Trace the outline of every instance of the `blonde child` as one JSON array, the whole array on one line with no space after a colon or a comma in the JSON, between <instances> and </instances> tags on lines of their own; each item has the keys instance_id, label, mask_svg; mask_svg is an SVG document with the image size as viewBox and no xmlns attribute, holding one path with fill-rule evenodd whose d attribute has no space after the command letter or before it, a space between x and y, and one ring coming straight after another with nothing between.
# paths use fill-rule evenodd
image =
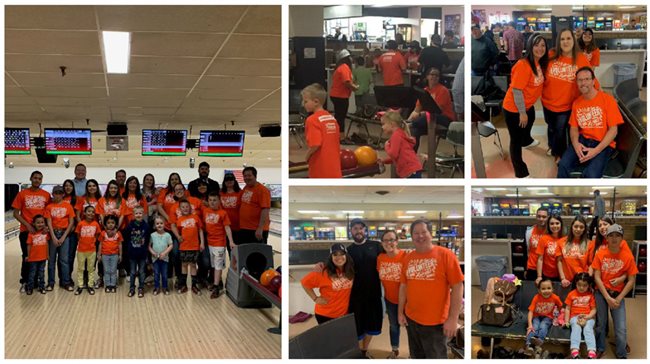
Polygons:
<instances>
[{"instance_id":1,"label":"blonde child","mask_svg":"<svg viewBox=\"0 0 650 364\"><path fill-rule=\"evenodd\" d=\"M312 114L305 121L305 137L309 148L304 160L308 163L309 170L308 174L309 178L342 178L339 153L340 149L340 137L339 133L342 132L337 121L323 106L326 101L327 93L323 87L318 83L314 83L304 88L301 92L303 105L306 111Z\"/></svg>"},{"instance_id":2,"label":"blonde child","mask_svg":"<svg viewBox=\"0 0 650 364\"><path fill-rule=\"evenodd\" d=\"M201 219L196 215L191 213L191 206L188 200L182 199L179 203L182 216L172 223L172 231L179 241L179 250L182 267L180 280L177 284L178 288L178 293L181 294L188 292L187 283L187 274L189 270L191 276L192 286L192 292L200 296L200 291L197 284L196 271L199 253L204 249L204 240Z\"/></svg>"},{"instance_id":3,"label":"blonde child","mask_svg":"<svg viewBox=\"0 0 650 364\"><path fill-rule=\"evenodd\" d=\"M45 267L48 255L48 242L50 238L45 229L45 218L39 214L34 216L32 224L35 229L33 233L28 233L27 242L27 256L25 260L29 265L29 273L25 291L27 295L32 295L34 286L38 283L38 290L41 294L45 294Z\"/></svg>"},{"instance_id":4,"label":"blonde child","mask_svg":"<svg viewBox=\"0 0 650 364\"><path fill-rule=\"evenodd\" d=\"M101 233L101 228L95 217L95 208L88 204L84 209L84 219L79 222L76 229L79 239L77 248L78 272L78 287L75 294L80 294L84 287L84 271L87 271L88 283L88 293L94 295L94 282L95 264L97 255L96 244L97 240Z\"/></svg>"},{"instance_id":5,"label":"blonde child","mask_svg":"<svg viewBox=\"0 0 650 364\"><path fill-rule=\"evenodd\" d=\"M565 312L565 316L566 326L571 328L571 342L570 347L572 359L579 359L581 336L584 334L589 359L596 359L596 342L594 330L596 313L596 306L595 297L591 289L593 280L586 271L575 275L574 280L574 285L575 289L570 292L565 300L566 305Z\"/></svg>"},{"instance_id":6,"label":"blonde child","mask_svg":"<svg viewBox=\"0 0 650 364\"><path fill-rule=\"evenodd\" d=\"M230 228L230 221L226 211L221 208L220 203L219 191L211 191L208 196L208 206L202 208L202 221L205 227L211 266L214 270L214 287L210 298L217 298L220 294L223 288L222 275L222 271L225 267L225 259L226 245L228 242L232 250L234 247L234 241L232 237L232 232Z\"/></svg>"},{"instance_id":7,"label":"blonde child","mask_svg":"<svg viewBox=\"0 0 650 364\"><path fill-rule=\"evenodd\" d=\"M152 255L154 274L154 288L153 295L157 295L160 293L161 281L162 279L162 288L165 295L169 295L167 273L169 258L169 254L173 248L173 243L171 235L165 231L165 220L161 215L154 218L154 226L155 230L151 235L150 240L149 251Z\"/></svg>"},{"instance_id":8,"label":"blonde child","mask_svg":"<svg viewBox=\"0 0 650 364\"><path fill-rule=\"evenodd\" d=\"M117 229L119 219L113 215L108 215L103 219L105 229L100 235L99 242L100 240L98 259L102 260L104 268L104 273L105 293L116 293L118 271L117 273L118 264L121 260L122 254L122 246L123 238L121 234Z\"/></svg>"},{"instance_id":9,"label":"blonde child","mask_svg":"<svg viewBox=\"0 0 650 364\"><path fill-rule=\"evenodd\" d=\"M385 149L388 157L381 161L386 164L395 163L397 175L401 178L421 178L421 174L422 164L414 150L415 140L410 133L409 127L397 111L388 111L381 117L382 128L383 132L391 138L385 143Z\"/></svg>"},{"instance_id":10,"label":"blonde child","mask_svg":"<svg viewBox=\"0 0 650 364\"><path fill-rule=\"evenodd\" d=\"M542 279L538 284L538 294L535 295L528 309L528 323L525 354L532 357L535 353L535 349L531 345L531 342L536 348L540 348L553 322L553 313L554 309L561 310L562 303L559 297L553 293L553 287L551 279Z\"/></svg>"}]
</instances>

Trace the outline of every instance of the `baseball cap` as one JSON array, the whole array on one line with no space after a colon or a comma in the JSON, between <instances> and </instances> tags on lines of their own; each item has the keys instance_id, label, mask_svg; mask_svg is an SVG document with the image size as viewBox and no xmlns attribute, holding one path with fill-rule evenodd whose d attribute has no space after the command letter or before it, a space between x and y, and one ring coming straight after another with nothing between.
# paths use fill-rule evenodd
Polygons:
<instances>
[{"instance_id":1,"label":"baseball cap","mask_svg":"<svg viewBox=\"0 0 650 364\"><path fill-rule=\"evenodd\" d=\"M606 232L606 236L608 236L613 233L618 233L621 235L623 235L623 229L621 225L617 224L613 224L608 227Z\"/></svg>"},{"instance_id":2,"label":"baseball cap","mask_svg":"<svg viewBox=\"0 0 650 364\"><path fill-rule=\"evenodd\" d=\"M336 60L337 62L345 58L350 56L350 52L346 49L344 49L340 51L336 54Z\"/></svg>"},{"instance_id":3,"label":"baseball cap","mask_svg":"<svg viewBox=\"0 0 650 364\"><path fill-rule=\"evenodd\" d=\"M57 193L61 193L63 194L65 193L64 189L61 185L57 185L53 187L52 192L53 194Z\"/></svg>"},{"instance_id":4,"label":"baseball cap","mask_svg":"<svg viewBox=\"0 0 650 364\"><path fill-rule=\"evenodd\" d=\"M341 251L345 253L347 253L347 249L346 248L343 244L339 243L334 243L330 248L330 254Z\"/></svg>"},{"instance_id":5,"label":"baseball cap","mask_svg":"<svg viewBox=\"0 0 650 364\"><path fill-rule=\"evenodd\" d=\"M352 219L350 223L350 227L352 227L358 224L365 226L363 227L367 227L367 226L363 220L359 218L354 218L356 219Z\"/></svg>"}]
</instances>

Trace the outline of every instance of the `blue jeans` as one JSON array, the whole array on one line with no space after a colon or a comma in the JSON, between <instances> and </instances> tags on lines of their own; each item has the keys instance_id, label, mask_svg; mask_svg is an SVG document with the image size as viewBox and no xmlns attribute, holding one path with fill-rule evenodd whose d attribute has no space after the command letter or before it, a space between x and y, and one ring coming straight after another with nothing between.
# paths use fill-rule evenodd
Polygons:
<instances>
[{"instance_id":1,"label":"blue jeans","mask_svg":"<svg viewBox=\"0 0 650 364\"><path fill-rule=\"evenodd\" d=\"M399 350L400 332L400 326L398 322L398 305L390 302L384 298L385 303L386 307L386 312L388 316L389 320L389 333L391 346L393 350Z\"/></svg>"},{"instance_id":2,"label":"blue jeans","mask_svg":"<svg viewBox=\"0 0 650 364\"><path fill-rule=\"evenodd\" d=\"M102 255L102 264L104 268L104 272L103 276L104 281L104 285L108 287L117 287L118 271L118 264L119 254L113 254L111 255Z\"/></svg>"},{"instance_id":3,"label":"blue jeans","mask_svg":"<svg viewBox=\"0 0 650 364\"><path fill-rule=\"evenodd\" d=\"M533 331L527 335L526 342L526 346L530 346L531 338L536 337L543 341L547 335L549 330L552 325L552 319L546 316L535 316L532 320L533 327Z\"/></svg>"},{"instance_id":4,"label":"blue jeans","mask_svg":"<svg viewBox=\"0 0 650 364\"><path fill-rule=\"evenodd\" d=\"M130 265L130 289L135 289L135 282L136 272L138 275L139 284L138 287L140 289L144 289L146 258L137 259L132 257L129 259Z\"/></svg>"},{"instance_id":5,"label":"blue jeans","mask_svg":"<svg viewBox=\"0 0 650 364\"><path fill-rule=\"evenodd\" d=\"M76 256L77 249L78 243L78 238L76 234L77 233L71 232L68 237L69 239L69 270L71 277L74 270L74 264Z\"/></svg>"},{"instance_id":6,"label":"blue jeans","mask_svg":"<svg viewBox=\"0 0 650 364\"><path fill-rule=\"evenodd\" d=\"M169 255L168 274L168 278L171 278L175 276L180 277L181 273L182 275L179 247L179 243L177 239L173 233L169 232L172 237L173 246L172 250Z\"/></svg>"},{"instance_id":7,"label":"blue jeans","mask_svg":"<svg viewBox=\"0 0 650 364\"><path fill-rule=\"evenodd\" d=\"M422 177L422 172L420 171L418 171L414 173L407 177L407 178L411 179L420 178Z\"/></svg>"},{"instance_id":8,"label":"blue jeans","mask_svg":"<svg viewBox=\"0 0 650 364\"><path fill-rule=\"evenodd\" d=\"M596 351L596 341L594 331L595 319L588 319L584 327L581 327L577 322L579 316L575 316L570 319L571 330L570 349L579 349L582 335L583 333L587 347L587 349L591 351Z\"/></svg>"},{"instance_id":9,"label":"blue jeans","mask_svg":"<svg viewBox=\"0 0 650 364\"><path fill-rule=\"evenodd\" d=\"M51 239L49 245L48 274L48 286L54 286L55 282L55 267L58 267L59 284L63 286L72 284L69 267L69 239L67 236L62 245L57 247ZM58 239L62 236L64 231L55 231L55 235Z\"/></svg>"},{"instance_id":10,"label":"blue jeans","mask_svg":"<svg viewBox=\"0 0 650 364\"><path fill-rule=\"evenodd\" d=\"M167 272L168 262L158 259L153 262L154 276L154 288L159 290L160 286L160 281L162 278L162 288L167 290L168 286L168 281Z\"/></svg>"},{"instance_id":11,"label":"blue jeans","mask_svg":"<svg viewBox=\"0 0 650 364\"><path fill-rule=\"evenodd\" d=\"M585 163L585 167L582 173L582 178L602 178L608 161L615 150L608 146L596 156ZM573 147L570 145L562 156L558 166L558 178L569 178L572 171L576 169L580 163L577 155ZM600 143L596 140L584 138L581 134L579 137L579 142L586 147L593 148L597 146Z\"/></svg>"},{"instance_id":12,"label":"blue jeans","mask_svg":"<svg viewBox=\"0 0 650 364\"><path fill-rule=\"evenodd\" d=\"M567 130L568 122L571 114L571 110L560 112L554 112L544 107L543 110L545 121L548 125L547 132L549 148L551 149L553 156L561 157L567 149L567 136L568 138Z\"/></svg>"},{"instance_id":13,"label":"blue jeans","mask_svg":"<svg viewBox=\"0 0 650 364\"><path fill-rule=\"evenodd\" d=\"M421 115L412 121L410 126L411 136L415 138L415 142L414 149L417 154L419 148L420 142L420 137L428 134L428 124L426 115ZM436 124L441 126L448 127L451 121L445 116L441 114L435 115L431 113L431 118L435 118Z\"/></svg>"},{"instance_id":14,"label":"blue jeans","mask_svg":"<svg viewBox=\"0 0 650 364\"><path fill-rule=\"evenodd\" d=\"M626 321L625 300L622 300L619 308L615 309L609 308L605 299L598 290L595 295L597 312L596 343L597 351L604 352L606 348L606 344L608 325L608 312L610 312L614 326L616 347L616 358L626 358L627 354L626 347L627 343L626 330Z\"/></svg>"},{"instance_id":15,"label":"blue jeans","mask_svg":"<svg viewBox=\"0 0 650 364\"><path fill-rule=\"evenodd\" d=\"M45 285L45 270L46 260L35 262L29 262L29 273L28 280L26 286L26 290L31 290L37 285L39 289L44 289Z\"/></svg>"}]
</instances>

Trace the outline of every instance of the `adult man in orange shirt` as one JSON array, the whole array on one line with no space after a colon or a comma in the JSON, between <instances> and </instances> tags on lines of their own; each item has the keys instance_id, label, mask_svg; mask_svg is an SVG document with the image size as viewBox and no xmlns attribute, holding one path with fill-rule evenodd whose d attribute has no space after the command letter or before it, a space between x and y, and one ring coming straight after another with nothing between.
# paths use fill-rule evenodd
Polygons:
<instances>
[{"instance_id":1,"label":"adult man in orange shirt","mask_svg":"<svg viewBox=\"0 0 650 364\"><path fill-rule=\"evenodd\" d=\"M253 167L246 167L243 171L243 177L246 185L242 191L240 213L240 240L234 243L238 244L236 245L250 243L260 243L267 244L270 222L269 214L270 210L270 191L260 183L257 182L257 170Z\"/></svg>"},{"instance_id":2,"label":"adult man in orange shirt","mask_svg":"<svg viewBox=\"0 0 650 364\"><path fill-rule=\"evenodd\" d=\"M25 286L27 282L29 271L29 265L25 259L28 253L27 246L27 239L30 232L35 234L36 231L32 224L34 215L45 215L45 209L51 198L50 194L40 188L43 178L43 174L39 171L33 171L30 177L31 185L30 187L19 192L12 204L14 218L19 221L20 225L19 241L21 246L22 258L20 285L20 292L24 292Z\"/></svg>"},{"instance_id":3,"label":"adult man in orange shirt","mask_svg":"<svg viewBox=\"0 0 650 364\"><path fill-rule=\"evenodd\" d=\"M576 73L576 79L581 95L573 104L572 111L569 123L570 127L570 137L573 148L567 148L558 165L558 178L568 178L573 170L579 165L586 165L581 175L586 178L602 178L608 160L615 150L616 144L614 140L617 134L617 125L622 124L623 120L615 99L611 96L595 88L595 75L591 67L582 67Z\"/></svg>"},{"instance_id":4,"label":"adult man in orange shirt","mask_svg":"<svg viewBox=\"0 0 650 364\"><path fill-rule=\"evenodd\" d=\"M528 227L525 234L525 240L527 245L528 257L526 270L524 274L524 279L533 280L537 277L537 259L538 261L537 246L539 241L544 234L547 234L547 222L549 215L548 208L542 207L536 211L536 218L537 224L533 226Z\"/></svg>"},{"instance_id":5,"label":"adult man in orange shirt","mask_svg":"<svg viewBox=\"0 0 650 364\"><path fill-rule=\"evenodd\" d=\"M406 60L397 49L397 42L393 40L389 40L386 45L388 51L381 56L379 60L379 71L383 73L384 86L402 86L404 83L402 73L406 68Z\"/></svg>"},{"instance_id":6,"label":"adult man in orange shirt","mask_svg":"<svg viewBox=\"0 0 650 364\"><path fill-rule=\"evenodd\" d=\"M401 325L407 326L410 358L419 359L447 359L446 337L453 337L456 333L463 295L463 283L464 277L457 259L450 249L432 245L432 226L430 222L425 220L417 220L411 224L410 228L415 250L406 255L402 264L402 275L399 294L398 319Z\"/></svg>"}]
</instances>

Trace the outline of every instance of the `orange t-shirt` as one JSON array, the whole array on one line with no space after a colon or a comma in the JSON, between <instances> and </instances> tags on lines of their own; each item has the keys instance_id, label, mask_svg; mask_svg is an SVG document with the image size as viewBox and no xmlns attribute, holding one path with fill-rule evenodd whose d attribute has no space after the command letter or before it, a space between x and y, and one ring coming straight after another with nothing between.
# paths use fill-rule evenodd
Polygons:
<instances>
[{"instance_id":1,"label":"orange t-shirt","mask_svg":"<svg viewBox=\"0 0 650 364\"><path fill-rule=\"evenodd\" d=\"M590 63L591 67L596 67L600 65L600 49L596 49L590 53L584 52L583 53L588 61Z\"/></svg>"},{"instance_id":2,"label":"orange t-shirt","mask_svg":"<svg viewBox=\"0 0 650 364\"><path fill-rule=\"evenodd\" d=\"M170 231L171 225L170 218L171 220L171 213L171 207L176 203L173 192L168 194L168 188L162 188L159 193L157 202L158 206L162 206L162 207L165 212L169 217L169 219L165 221L165 229Z\"/></svg>"},{"instance_id":3,"label":"orange t-shirt","mask_svg":"<svg viewBox=\"0 0 650 364\"><path fill-rule=\"evenodd\" d=\"M567 296L565 300L566 305L570 306L570 318L581 314L588 315L592 309L596 307L595 299L594 294L588 291L584 293L580 293L574 288Z\"/></svg>"},{"instance_id":4,"label":"orange t-shirt","mask_svg":"<svg viewBox=\"0 0 650 364\"><path fill-rule=\"evenodd\" d=\"M550 62L547 67L542 95L542 104L548 109L554 112L564 112L570 110L574 101L580 96L580 94L576 80L576 71L583 67L590 67L589 62L582 53L577 53L575 65L570 57L561 56ZM553 52L549 52L549 58Z\"/></svg>"},{"instance_id":5,"label":"orange t-shirt","mask_svg":"<svg viewBox=\"0 0 650 364\"><path fill-rule=\"evenodd\" d=\"M528 244L528 252L527 269L531 269L535 270L537 266L537 262L539 255L537 252L537 247L540 240L542 236L546 235L546 228L540 228L536 225L532 228L530 240Z\"/></svg>"},{"instance_id":6,"label":"orange t-shirt","mask_svg":"<svg viewBox=\"0 0 650 364\"><path fill-rule=\"evenodd\" d=\"M204 206L202 209L202 220L204 224L206 233L207 242L209 246L218 247L226 247L227 239L225 230L225 226L230 226L231 223L226 211L222 209L216 210Z\"/></svg>"},{"instance_id":7,"label":"orange t-shirt","mask_svg":"<svg viewBox=\"0 0 650 364\"><path fill-rule=\"evenodd\" d=\"M119 246L123 241L123 237L119 231L112 237L108 236L106 231L102 231L99 236L99 240L101 243L101 255L114 255L119 253Z\"/></svg>"},{"instance_id":8,"label":"orange t-shirt","mask_svg":"<svg viewBox=\"0 0 650 364\"><path fill-rule=\"evenodd\" d=\"M588 271L587 254L587 250L585 246L585 251L581 251L579 242L571 244L572 245L568 253L565 250L566 244L570 244L565 240L560 243L560 247L563 261L562 262L565 279L572 281L576 274Z\"/></svg>"},{"instance_id":9,"label":"orange t-shirt","mask_svg":"<svg viewBox=\"0 0 650 364\"><path fill-rule=\"evenodd\" d=\"M350 67L346 64L342 64L336 68L332 76L332 84L330 90L330 96L340 98L349 98L351 94L351 90L345 85L346 81L352 82L353 76Z\"/></svg>"},{"instance_id":10,"label":"orange t-shirt","mask_svg":"<svg viewBox=\"0 0 650 364\"><path fill-rule=\"evenodd\" d=\"M75 206L75 210L80 212L81 220L83 220L84 219L85 209L87 206L91 206L95 207L96 218L99 219L99 214L97 214L97 209L98 201L96 198L92 197L87 198L85 197L77 197L76 203Z\"/></svg>"},{"instance_id":11,"label":"orange t-shirt","mask_svg":"<svg viewBox=\"0 0 650 364\"><path fill-rule=\"evenodd\" d=\"M570 127L577 127L581 135L586 138L598 141L602 141L609 128L613 126L623 124L623 120L615 99L611 96L601 91L597 91L596 95L593 99L588 100L581 96L573 103L573 107L569 122ZM616 147L615 140L608 145L612 148Z\"/></svg>"},{"instance_id":12,"label":"orange t-shirt","mask_svg":"<svg viewBox=\"0 0 650 364\"><path fill-rule=\"evenodd\" d=\"M143 195L140 200L136 200L135 194L129 194L128 198L126 199L123 198L122 202L124 205L124 214L126 218L126 224L134 220L133 209L138 205L144 207L144 217L148 216L148 207L146 199Z\"/></svg>"},{"instance_id":13,"label":"orange t-shirt","mask_svg":"<svg viewBox=\"0 0 650 364\"><path fill-rule=\"evenodd\" d=\"M320 147L310 158L308 162L309 166L309 178L341 178L342 176L339 153L340 149L340 143L339 126L336 120L330 113L325 110L321 110L314 113L305 120L305 134L307 143L310 148L315 147Z\"/></svg>"},{"instance_id":14,"label":"orange t-shirt","mask_svg":"<svg viewBox=\"0 0 650 364\"><path fill-rule=\"evenodd\" d=\"M322 272L309 272L301 281L302 286L310 289L319 288L320 296L328 301L326 305L315 304L315 313L319 315L331 318L337 318L347 314L353 281L344 276L330 277L326 270Z\"/></svg>"},{"instance_id":15,"label":"orange t-shirt","mask_svg":"<svg viewBox=\"0 0 650 364\"><path fill-rule=\"evenodd\" d=\"M105 216L112 215L118 217L118 218L124 215L125 206L123 198L121 201L119 207L118 207L116 199L107 199L103 197L99 199L96 208L96 214Z\"/></svg>"},{"instance_id":16,"label":"orange t-shirt","mask_svg":"<svg viewBox=\"0 0 650 364\"><path fill-rule=\"evenodd\" d=\"M562 303L560 299L557 295L553 293L549 298L544 298L541 294L537 293L534 297L531 303L528 308L529 312L533 312L533 317L544 316L553 319L553 312L556 307L559 311L562 307Z\"/></svg>"},{"instance_id":17,"label":"orange t-shirt","mask_svg":"<svg viewBox=\"0 0 650 364\"><path fill-rule=\"evenodd\" d=\"M594 252L595 246L595 239L588 244L587 253L587 262L588 266L591 266L595 258L595 254L600 251L606 249L607 249L607 242L608 241L604 240L604 244L601 244L598 248L596 252ZM620 246L621 249L625 249L631 252L630 248L625 240L622 240Z\"/></svg>"},{"instance_id":18,"label":"orange t-shirt","mask_svg":"<svg viewBox=\"0 0 650 364\"><path fill-rule=\"evenodd\" d=\"M202 201L197 198L193 197L186 197L186 198L190 204L191 209L190 212L191 215L196 215L200 217L201 209L203 206ZM171 208L169 214L170 219L170 223L173 224L183 215L180 209L180 203L176 202Z\"/></svg>"},{"instance_id":19,"label":"orange t-shirt","mask_svg":"<svg viewBox=\"0 0 650 364\"><path fill-rule=\"evenodd\" d=\"M46 206L45 219L52 219L52 229L65 229L69 226L70 222L70 217L74 218L75 214L73 209L69 202L63 201L58 203L52 202Z\"/></svg>"},{"instance_id":20,"label":"orange t-shirt","mask_svg":"<svg viewBox=\"0 0 650 364\"><path fill-rule=\"evenodd\" d=\"M431 96L436 103L440 108L443 115L447 117L451 121L456 120L456 115L453 108L451 97L449 90L443 85L439 83L432 88L426 87L424 88ZM419 100L416 100L416 107L420 106L421 104Z\"/></svg>"},{"instance_id":21,"label":"orange t-shirt","mask_svg":"<svg viewBox=\"0 0 650 364\"><path fill-rule=\"evenodd\" d=\"M240 213L240 228L248 230L256 230L259 224L262 209L270 209L270 204L271 200L270 195L270 191L260 183L257 183L253 188L246 186L242 191ZM263 228L264 231L269 231L270 217Z\"/></svg>"},{"instance_id":22,"label":"orange t-shirt","mask_svg":"<svg viewBox=\"0 0 650 364\"><path fill-rule=\"evenodd\" d=\"M406 251L400 250L394 257L390 257L385 253L380 254L377 258L377 268L381 282L384 288L384 295L387 300L392 303L397 304L399 303L399 289L401 280L402 262Z\"/></svg>"},{"instance_id":23,"label":"orange t-shirt","mask_svg":"<svg viewBox=\"0 0 650 364\"><path fill-rule=\"evenodd\" d=\"M199 234L199 230L202 229L202 224L200 218L196 215L188 215L186 216L182 216L177 219L175 223L180 234L184 241L180 245L179 250L190 251L198 251L200 247Z\"/></svg>"},{"instance_id":24,"label":"orange t-shirt","mask_svg":"<svg viewBox=\"0 0 650 364\"><path fill-rule=\"evenodd\" d=\"M610 280L621 276L625 274L629 277L638 273L638 270L633 256L629 250L620 249L619 253L613 253L608 249L603 249L598 251L592 265L593 269L601 271L601 279L605 287L610 290L620 292L624 289L624 284L620 284L615 287L611 284Z\"/></svg>"},{"instance_id":25,"label":"orange t-shirt","mask_svg":"<svg viewBox=\"0 0 650 364\"><path fill-rule=\"evenodd\" d=\"M94 252L96 249L96 242L101 232L101 227L97 221L93 221L90 223L85 220L80 221L75 230L78 235L78 243L77 252Z\"/></svg>"},{"instance_id":26,"label":"orange t-shirt","mask_svg":"<svg viewBox=\"0 0 650 364\"><path fill-rule=\"evenodd\" d=\"M241 204L241 189L239 192L225 193L220 193L221 206L227 213L231 224L230 226L232 231L238 231L240 227L239 218L239 211Z\"/></svg>"},{"instance_id":27,"label":"orange t-shirt","mask_svg":"<svg viewBox=\"0 0 650 364\"><path fill-rule=\"evenodd\" d=\"M412 320L422 325L432 326L444 323L448 317L450 304L450 287L463 281L464 277L457 259L451 250L434 245L429 253L420 253L413 251L405 255L402 263L401 284L406 284L406 300L405 313ZM432 297L437 298L432 303Z\"/></svg>"},{"instance_id":28,"label":"orange t-shirt","mask_svg":"<svg viewBox=\"0 0 650 364\"><path fill-rule=\"evenodd\" d=\"M33 217L39 214L44 216L46 207L51 200L50 194L46 191L39 188L37 191L32 191L30 187L29 189L24 189L18 193L12 204L12 208L20 211L21 216L28 222L31 224L33 220ZM20 224L20 232L28 231L26 227Z\"/></svg>"},{"instance_id":29,"label":"orange t-shirt","mask_svg":"<svg viewBox=\"0 0 650 364\"><path fill-rule=\"evenodd\" d=\"M507 91L503 103L503 108L508 111L514 113L518 113L517 107L514 101L513 89L521 89L523 94L526 110L528 110L541 96L544 83L544 76L541 67L536 63L537 73L537 77L533 72L530 65L526 59L521 59L512 67L511 74L511 81L510 86Z\"/></svg>"},{"instance_id":30,"label":"orange t-shirt","mask_svg":"<svg viewBox=\"0 0 650 364\"><path fill-rule=\"evenodd\" d=\"M537 246L537 254L543 256L543 261L542 274L547 277L554 278L559 277L559 274L557 264L557 257L562 256L561 247L564 241L566 241L566 237L554 238L550 235L546 234L541 237Z\"/></svg>"},{"instance_id":31,"label":"orange t-shirt","mask_svg":"<svg viewBox=\"0 0 650 364\"><path fill-rule=\"evenodd\" d=\"M32 247L30 248L28 259L29 262L37 262L44 261L48 259L48 242L50 238L48 234L41 232L37 231L37 232L28 234L27 245Z\"/></svg>"},{"instance_id":32,"label":"orange t-shirt","mask_svg":"<svg viewBox=\"0 0 650 364\"><path fill-rule=\"evenodd\" d=\"M402 71L406 69L406 61L403 55L398 50L389 50L389 51L381 55L379 59L379 69L383 74L384 86L390 86L403 85L404 83Z\"/></svg>"}]
</instances>

